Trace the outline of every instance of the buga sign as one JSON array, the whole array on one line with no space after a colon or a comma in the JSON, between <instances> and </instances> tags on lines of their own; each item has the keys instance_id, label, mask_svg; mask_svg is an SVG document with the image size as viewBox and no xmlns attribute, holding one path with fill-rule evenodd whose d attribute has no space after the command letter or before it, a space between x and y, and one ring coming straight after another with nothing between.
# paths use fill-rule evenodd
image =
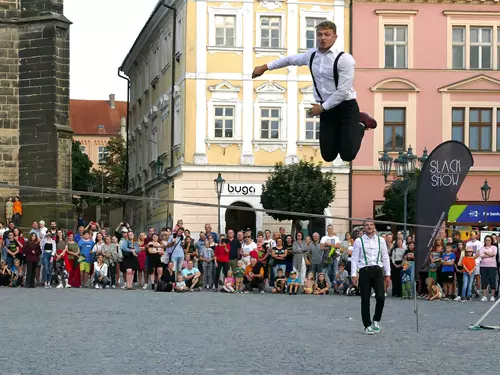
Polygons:
<instances>
[{"instance_id":1,"label":"buga sign","mask_svg":"<svg viewBox=\"0 0 500 375\"><path fill-rule=\"evenodd\" d=\"M224 186L224 190L222 195L228 195L235 196L233 195L242 196L260 196L262 192L262 184L241 184L229 183Z\"/></svg>"}]
</instances>

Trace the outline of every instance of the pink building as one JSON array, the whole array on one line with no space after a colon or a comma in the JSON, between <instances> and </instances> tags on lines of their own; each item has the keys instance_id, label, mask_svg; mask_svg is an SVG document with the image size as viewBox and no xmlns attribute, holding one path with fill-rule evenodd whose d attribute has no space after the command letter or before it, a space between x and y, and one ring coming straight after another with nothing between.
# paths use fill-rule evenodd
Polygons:
<instances>
[{"instance_id":1,"label":"pink building","mask_svg":"<svg viewBox=\"0 0 500 375\"><path fill-rule=\"evenodd\" d=\"M356 88L361 109L374 115L379 125L375 131L366 133L361 150L353 164L352 195L352 217L379 217L385 184L379 169L378 159L386 148L395 159L399 150L406 150L410 145L419 157L425 147L430 151L442 141L453 139L464 142L473 152L475 164L458 195L458 200L449 221L462 225L476 225L484 219L482 199L480 189L487 177L491 189L488 223L500 227L500 3L496 1L479 1L436 2L387 2L357 1L353 2L353 55L356 60Z\"/></svg>"}]
</instances>

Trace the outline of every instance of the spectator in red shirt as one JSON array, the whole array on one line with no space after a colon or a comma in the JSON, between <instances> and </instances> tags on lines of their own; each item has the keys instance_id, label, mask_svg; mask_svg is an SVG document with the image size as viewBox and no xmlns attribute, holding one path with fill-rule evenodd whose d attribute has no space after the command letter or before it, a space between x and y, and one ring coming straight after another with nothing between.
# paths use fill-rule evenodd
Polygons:
<instances>
[{"instance_id":1,"label":"spectator in red shirt","mask_svg":"<svg viewBox=\"0 0 500 375\"><path fill-rule=\"evenodd\" d=\"M224 278L227 277L227 273L229 269L229 261L230 245L223 234L219 235L219 241L215 248L215 262L216 270L214 282L218 289L218 286L220 278L221 270L223 270Z\"/></svg>"}]
</instances>

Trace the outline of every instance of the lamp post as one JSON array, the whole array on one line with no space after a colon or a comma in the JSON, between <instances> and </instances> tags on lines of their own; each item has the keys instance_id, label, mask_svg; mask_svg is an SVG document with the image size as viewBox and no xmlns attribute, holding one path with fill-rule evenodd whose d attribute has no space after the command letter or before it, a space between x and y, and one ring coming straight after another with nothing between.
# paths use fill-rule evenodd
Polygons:
<instances>
[{"instance_id":1,"label":"lamp post","mask_svg":"<svg viewBox=\"0 0 500 375\"><path fill-rule=\"evenodd\" d=\"M486 178L484 184L481 188L481 190L482 198L485 203L485 219L486 229L488 226L488 209L487 202L488 202L490 198L490 194L491 188L488 184L488 182Z\"/></svg>"},{"instance_id":2,"label":"lamp post","mask_svg":"<svg viewBox=\"0 0 500 375\"><path fill-rule=\"evenodd\" d=\"M217 195L218 203L218 232L219 236L221 234L220 215L220 204L221 196L225 182L225 180L221 177L221 173L219 172L217 177L214 181L215 190Z\"/></svg>"},{"instance_id":3,"label":"lamp post","mask_svg":"<svg viewBox=\"0 0 500 375\"><path fill-rule=\"evenodd\" d=\"M163 170L164 164L162 160L158 157L156 162L155 165L155 172L158 179L163 175Z\"/></svg>"},{"instance_id":4,"label":"lamp post","mask_svg":"<svg viewBox=\"0 0 500 375\"><path fill-rule=\"evenodd\" d=\"M400 150L398 156L395 160L390 156L387 151L384 151L383 156L378 159L381 172L384 177L385 183L389 182L388 178L391 174L392 166L394 164L396 174L396 178L390 182L394 183L398 181L402 183L404 195L404 235L407 236L407 201L410 178L417 170L417 161L421 169L427 160L427 150L424 148L423 156L419 158L418 156L414 154L411 145L406 152Z\"/></svg>"}]
</instances>

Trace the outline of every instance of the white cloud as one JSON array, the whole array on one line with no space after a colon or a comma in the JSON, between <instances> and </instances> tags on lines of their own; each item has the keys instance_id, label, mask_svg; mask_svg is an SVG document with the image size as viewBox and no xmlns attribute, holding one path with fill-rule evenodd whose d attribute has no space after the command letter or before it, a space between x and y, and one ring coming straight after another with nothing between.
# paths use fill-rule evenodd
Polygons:
<instances>
[{"instance_id":1,"label":"white cloud","mask_svg":"<svg viewBox=\"0 0 500 375\"><path fill-rule=\"evenodd\" d=\"M118 69L153 10L159 0L66 0L64 4L64 14L72 23L70 30L70 97L76 99L97 99L106 100L110 93L116 93L116 100L126 100L126 81L117 76Z\"/></svg>"}]
</instances>

